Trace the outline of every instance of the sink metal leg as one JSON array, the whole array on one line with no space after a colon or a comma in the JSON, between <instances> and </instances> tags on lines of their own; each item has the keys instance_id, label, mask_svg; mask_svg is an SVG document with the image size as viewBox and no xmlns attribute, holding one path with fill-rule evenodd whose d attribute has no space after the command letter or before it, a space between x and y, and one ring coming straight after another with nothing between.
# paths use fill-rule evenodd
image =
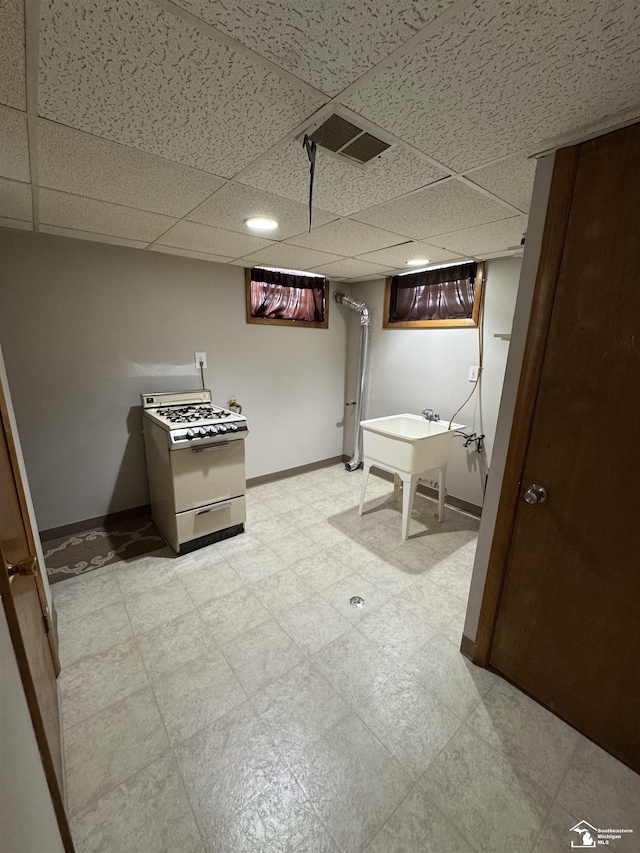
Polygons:
<instances>
[{"instance_id":1,"label":"sink metal leg","mask_svg":"<svg viewBox=\"0 0 640 853\"><path fill-rule=\"evenodd\" d=\"M401 496L402 484L402 480L398 473L394 473L394 492L393 497L394 501L399 501Z\"/></svg>"},{"instance_id":2,"label":"sink metal leg","mask_svg":"<svg viewBox=\"0 0 640 853\"><path fill-rule=\"evenodd\" d=\"M439 522L442 522L445 494L446 466L438 469L438 511L437 516Z\"/></svg>"},{"instance_id":3,"label":"sink metal leg","mask_svg":"<svg viewBox=\"0 0 640 853\"><path fill-rule=\"evenodd\" d=\"M411 515L414 500L419 477L416 475L411 475L406 478L402 476L403 490L402 534L402 539L405 540L408 538Z\"/></svg>"},{"instance_id":4,"label":"sink metal leg","mask_svg":"<svg viewBox=\"0 0 640 853\"><path fill-rule=\"evenodd\" d=\"M370 466L365 459L363 463L362 479L361 492L359 508L359 515L362 515L364 506L366 490L369 474Z\"/></svg>"}]
</instances>

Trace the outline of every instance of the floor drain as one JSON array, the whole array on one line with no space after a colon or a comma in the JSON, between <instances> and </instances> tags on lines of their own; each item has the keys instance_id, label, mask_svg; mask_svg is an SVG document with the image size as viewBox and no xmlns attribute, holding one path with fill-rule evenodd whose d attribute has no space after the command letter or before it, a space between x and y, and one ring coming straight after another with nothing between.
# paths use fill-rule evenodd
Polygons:
<instances>
[{"instance_id":1,"label":"floor drain","mask_svg":"<svg viewBox=\"0 0 640 853\"><path fill-rule=\"evenodd\" d=\"M364 599L359 596L353 596L350 600L351 607L352 606L358 608L360 608L364 606Z\"/></svg>"}]
</instances>

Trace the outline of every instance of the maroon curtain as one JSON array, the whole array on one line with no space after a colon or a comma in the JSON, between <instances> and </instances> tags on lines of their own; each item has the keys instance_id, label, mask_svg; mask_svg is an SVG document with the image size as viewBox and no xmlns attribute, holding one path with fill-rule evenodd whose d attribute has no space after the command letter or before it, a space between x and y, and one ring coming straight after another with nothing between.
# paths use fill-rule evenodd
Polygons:
<instances>
[{"instance_id":1,"label":"maroon curtain","mask_svg":"<svg viewBox=\"0 0 640 853\"><path fill-rule=\"evenodd\" d=\"M324 298L325 278L311 277L275 271L252 268L251 273L251 314L255 317L271 319L282 319L324 323Z\"/></svg>"},{"instance_id":2,"label":"maroon curtain","mask_svg":"<svg viewBox=\"0 0 640 853\"><path fill-rule=\"evenodd\" d=\"M475 262L412 274L393 277L391 285L390 310L389 323L421 320L462 319L472 317L477 266Z\"/></svg>"}]
</instances>

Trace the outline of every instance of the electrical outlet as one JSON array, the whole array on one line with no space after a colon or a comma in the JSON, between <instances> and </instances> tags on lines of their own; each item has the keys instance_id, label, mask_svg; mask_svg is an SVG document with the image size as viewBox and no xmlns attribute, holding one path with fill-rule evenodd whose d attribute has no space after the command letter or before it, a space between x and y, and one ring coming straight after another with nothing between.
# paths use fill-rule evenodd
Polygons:
<instances>
[{"instance_id":1,"label":"electrical outlet","mask_svg":"<svg viewBox=\"0 0 640 853\"><path fill-rule=\"evenodd\" d=\"M480 368L477 366L471 366L469 372L469 377L468 377L470 382L475 382L478 380Z\"/></svg>"},{"instance_id":2,"label":"electrical outlet","mask_svg":"<svg viewBox=\"0 0 640 853\"><path fill-rule=\"evenodd\" d=\"M202 362L203 369L207 367L207 359L206 352L194 352L195 360L196 369L200 370L200 363Z\"/></svg>"}]
</instances>

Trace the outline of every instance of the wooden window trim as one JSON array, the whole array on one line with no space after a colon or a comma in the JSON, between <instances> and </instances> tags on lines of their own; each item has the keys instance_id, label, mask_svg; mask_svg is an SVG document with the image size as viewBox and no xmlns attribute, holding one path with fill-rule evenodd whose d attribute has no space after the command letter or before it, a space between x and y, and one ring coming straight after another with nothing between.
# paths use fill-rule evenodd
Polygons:
<instances>
[{"instance_id":1,"label":"wooden window trim","mask_svg":"<svg viewBox=\"0 0 640 853\"><path fill-rule=\"evenodd\" d=\"M383 329L414 329L437 328L477 328L479 324L484 282L484 263L480 262L477 267L472 318L436 320L425 320L390 322L391 278L387 278L385 284L383 323Z\"/></svg>"},{"instance_id":2,"label":"wooden window trim","mask_svg":"<svg viewBox=\"0 0 640 853\"><path fill-rule=\"evenodd\" d=\"M328 289L328 283L326 279L324 280L323 291L323 307L324 321L320 323L313 321L262 318L252 316L251 311L251 268L245 268L246 321L250 324L277 326L284 326L302 328L327 329L329 322L329 304L330 300L327 297Z\"/></svg>"}]
</instances>

